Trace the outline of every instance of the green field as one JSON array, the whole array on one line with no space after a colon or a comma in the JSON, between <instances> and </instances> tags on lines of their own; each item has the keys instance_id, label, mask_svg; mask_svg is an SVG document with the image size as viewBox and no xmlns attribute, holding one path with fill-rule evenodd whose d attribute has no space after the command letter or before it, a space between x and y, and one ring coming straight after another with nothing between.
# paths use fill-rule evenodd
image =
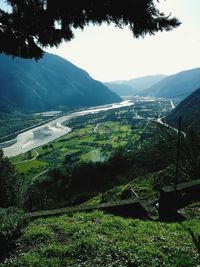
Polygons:
<instances>
[{"instance_id":1,"label":"green field","mask_svg":"<svg viewBox=\"0 0 200 267\"><path fill-rule=\"evenodd\" d=\"M31 175L35 176L36 174L41 172L41 168L50 167L54 167L58 166L64 162L65 165L68 164L70 165L76 162L94 162L103 161L111 155L116 149L124 147L129 143L137 145L140 141L140 137L137 131L132 131L130 125L117 122L105 122L98 126L96 133L94 130L95 126L96 128L96 124L88 125L80 129L73 131L67 135L37 149L39 155L36 160L30 160L35 156L35 152L33 151L30 157L30 152L18 156L12 159L12 161L15 165L18 171L27 175Z\"/></svg>"},{"instance_id":2,"label":"green field","mask_svg":"<svg viewBox=\"0 0 200 267\"><path fill-rule=\"evenodd\" d=\"M156 124L154 121L145 120L150 116L152 117L152 112L157 118L158 114L162 114L162 107L157 103L153 102L148 103L138 102L134 106L122 108L114 110L102 112L95 114L84 116L71 121L69 125L72 129L72 132L46 145L37 148L38 155L36 159L32 159L37 155L34 150L18 156L11 159L20 173L23 174L23 181L29 181L37 175L46 170L58 167L62 165L68 166L72 166L77 163L96 162L102 162L108 159L117 149L133 150L137 150L149 145L155 140ZM136 114L140 116L141 109L144 119L135 119Z\"/></svg>"},{"instance_id":3,"label":"green field","mask_svg":"<svg viewBox=\"0 0 200 267\"><path fill-rule=\"evenodd\" d=\"M31 169L40 169L48 166L48 163L37 160L31 160L31 161L19 163L15 164L17 170L21 173L25 173L31 171L33 170Z\"/></svg>"}]
</instances>

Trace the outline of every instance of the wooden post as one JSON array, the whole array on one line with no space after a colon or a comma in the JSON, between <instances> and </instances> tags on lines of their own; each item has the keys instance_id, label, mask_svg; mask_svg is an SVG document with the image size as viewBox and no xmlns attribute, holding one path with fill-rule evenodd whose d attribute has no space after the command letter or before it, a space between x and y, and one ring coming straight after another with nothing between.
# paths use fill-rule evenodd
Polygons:
<instances>
[{"instance_id":1,"label":"wooden post","mask_svg":"<svg viewBox=\"0 0 200 267\"><path fill-rule=\"evenodd\" d=\"M178 177L179 164L180 158L180 152L181 136L181 128L182 116L179 116L178 130L178 134L177 149L176 167L175 175L174 188L175 192L177 191Z\"/></svg>"}]
</instances>

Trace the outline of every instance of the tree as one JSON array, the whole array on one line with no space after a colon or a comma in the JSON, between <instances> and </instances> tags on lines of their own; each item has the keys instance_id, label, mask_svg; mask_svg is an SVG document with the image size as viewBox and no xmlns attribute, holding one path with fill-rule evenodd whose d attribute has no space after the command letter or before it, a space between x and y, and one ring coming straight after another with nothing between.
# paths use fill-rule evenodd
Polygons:
<instances>
[{"instance_id":1,"label":"tree","mask_svg":"<svg viewBox=\"0 0 200 267\"><path fill-rule=\"evenodd\" d=\"M11 6L12 12L6 12L0 9L0 52L5 54L27 58L33 58L38 59L42 57L44 53L43 48L50 46L57 46L63 41L70 41L74 36L73 31L77 28L83 29L90 23L98 25L104 22L108 24L113 23L120 28L128 25L136 39L140 36L144 37L147 34L153 34L156 32L165 30L168 31L180 25L178 19L170 17L159 11L152 0L125 0L121 1L111 0L61 0L57 1L51 0L5 0L6 3Z\"/></svg>"},{"instance_id":2,"label":"tree","mask_svg":"<svg viewBox=\"0 0 200 267\"><path fill-rule=\"evenodd\" d=\"M9 207L10 206L18 206L19 202L20 189L19 184L19 175L16 170L14 166L10 163L8 159L3 156L3 153L1 149L0 152L0 207L5 208Z\"/></svg>"}]
</instances>

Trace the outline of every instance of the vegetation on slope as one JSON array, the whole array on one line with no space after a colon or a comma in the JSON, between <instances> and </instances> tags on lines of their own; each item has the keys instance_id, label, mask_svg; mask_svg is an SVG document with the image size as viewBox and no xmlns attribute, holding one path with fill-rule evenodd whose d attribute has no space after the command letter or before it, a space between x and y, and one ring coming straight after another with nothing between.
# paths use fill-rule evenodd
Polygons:
<instances>
[{"instance_id":1,"label":"vegetation on slope","mask_svg":"<svg viewBox=\"0 0 200 267\"><path fill-rule=\"evenodd\" d=\"M19 206L20 202L20 177L14 166L9 161L7 158L4 158L2 150L0 150L0 207L5 208L9 207L10 206Z\"/></svg>"},{"instance_id":2,"label":"vegetation on slope","mask_svg":"<svg viewBox=\"0 0 200 267\"><path fill-rule=\"evenodd\" d=\"M169 224L156 222L128 219L104 214L98 211L90 213L77 213L55 218L40 219L30 223L17 243L17 248L12 257L8 258L2 266L28 266L44 266L53 267L69 266L92 267L97 266L122 267L127 266L178 267L196 266L200 263L198 253L193 241L190 233L187 228L191 229L196 236L200 234L199 220L194 220L180 224L174 223Z\"/></svg>"},{"instance_id":3,"label":"vegetation on slope","mask_svg":"<svg viewBox=\"0 0 200 267\"><path fill-rule=\"evenodd\" d=\"M200 68L194 68L196 69L192 69L180 72L173 75L171 75L157 83L143 92L147 95L149 95L159 97L167 97L169 98L180 95L181 99L182 99L195 90L200 87Z\"/></svg>"},{"instance_id":4,"label":"vegetation on slope","mask_svg":"<svg viewBox=\"0 0 200 267\"><path fill-rule=\"evenodd\" d=\"M185 130L193 129L194 130L200 132L200 89L199 89L195 91L176 106L176 108L167 116L166 121L173 126L178 125L178 122L179 116L182 116L182 128Z\"/></svg>"},{"instance_id":5,"label":"vegetation on slope","mask_svg":"<svg viewBox=\"0 0 200 267\"><path fill-rule=\"evenodd\" d=\"M17 208L11 207L8 208L0 208L0 262L2 258L8 255L9 251L15 247L15 240L21 235L21 231L22 227L27 223L26 217L23 211Z\"/></svg>"}]
</instances>

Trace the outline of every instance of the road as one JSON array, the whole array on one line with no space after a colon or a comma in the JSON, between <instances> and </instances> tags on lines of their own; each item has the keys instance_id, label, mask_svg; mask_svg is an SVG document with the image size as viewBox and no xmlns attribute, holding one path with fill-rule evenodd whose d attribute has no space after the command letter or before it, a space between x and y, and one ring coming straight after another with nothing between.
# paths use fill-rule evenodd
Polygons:
<instances>
[{"instance_id":1,"label":"road","mask_svg":"<svg viewBox=\"0 0 200 267\"><path fill-rule=\"evenodd\" d=\"M101 124L103 123L98 123L95 127L93 131L95 133L97 133L97 130L100 124Z\"/></svg>"},{"instance_id":2,"label":"road","mask_svg":"<svg viewBox=\"0 0 200 267\"><path fill-rule=\"evenodd\" d=\"M175 106L172 100L170 100L170 103L173 110L175 107Z\"/></svg>"},{"instance_id":3,"label":"road","mask_svg":"<svg viewBox=\"0 0 200 267\"><path fill-rule=\"evenodd\" d=\"M49 169L46 169L46 170L38 174L32 178L32 184L34 180L45 173L49 171Z\"/></svg>"},{"instance_id":4,"label":"road","mask_svg":"<svg viewBox=\"0 0 200 267\"><path fill-rule=\"evenodd\" d=\"M173 130L174 131L178 134L178 129L173 127L166 123L161 120L165 118L166 117L162 117L160 118L159 118L155 121L158 123L168 128L169 129ZM186 133L183 131L181 131L181 135L185 138L186 137Z\"/></svg>"}]
</instances>

